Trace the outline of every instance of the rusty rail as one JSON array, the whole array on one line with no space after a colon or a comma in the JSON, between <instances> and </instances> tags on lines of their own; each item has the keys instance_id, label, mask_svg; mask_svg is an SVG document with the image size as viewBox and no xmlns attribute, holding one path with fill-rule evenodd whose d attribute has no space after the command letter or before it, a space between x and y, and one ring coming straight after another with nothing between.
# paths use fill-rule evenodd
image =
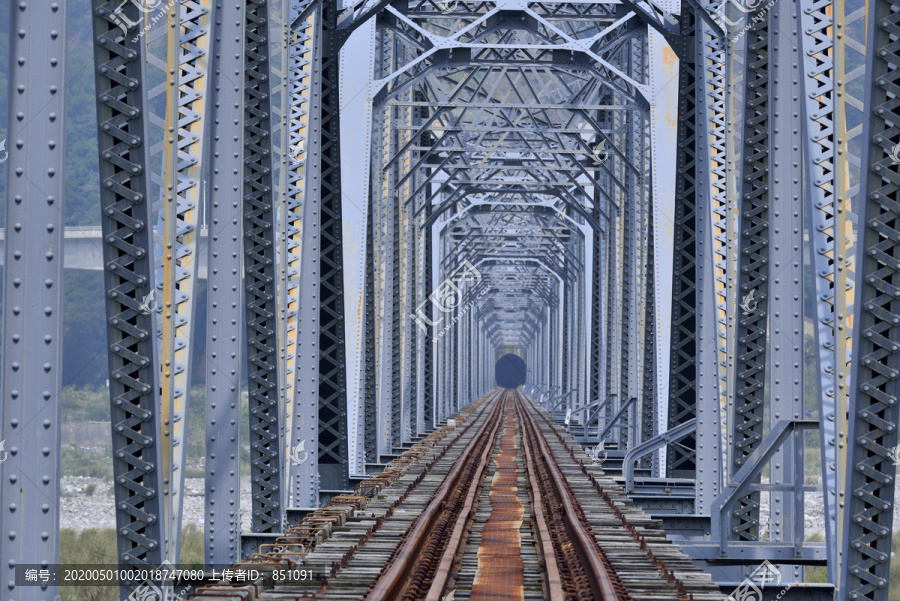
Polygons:
<instances>
[{"instance_id":1,"label":"rusty rail","mask_svg":"<svg viewBox=\"0 0 900 601\"><path fill-rule=\"evenodd\" d=\"M602 549L598 545L574 495L553 456L552 452L537 423L515 391L515 403L523 428L523 438L532 490L543 489L542 499L550 509L549 514L553 516L549 530L556 535L557 549L556 559L563 562L562 570L569 578L563 578L564 583L568 585L572 597L579 600L626 601L631 598ZM543 461L537 462L535 456L541 457Z\"/></svg>"},{"instance_id":2,"label":"rusty rail","mask_svg":"<svg viewBox=\"0 0 900 601\"><path fill-rule=\"evenodd\" d=\"M366 601L418 600L423 598L423 592L438 589L438 597L449 579L451 562L443 561L447 553L455 553L453 541L457 549L462 539L462 531L469 516L474 497L490 458L493 445L502 422L503 406L503 394L488 418L458 458L442 484L432 496L426 508L406 534L378 579L365 597ZM478 462L474 464L468 459L474 455L479 457ZM440 552L441 558L437 566L434 562ZM452 530L448 533L451 518L453 522ZM465 493L465 500L460 498Z\"/></svg>"}]
</instances>

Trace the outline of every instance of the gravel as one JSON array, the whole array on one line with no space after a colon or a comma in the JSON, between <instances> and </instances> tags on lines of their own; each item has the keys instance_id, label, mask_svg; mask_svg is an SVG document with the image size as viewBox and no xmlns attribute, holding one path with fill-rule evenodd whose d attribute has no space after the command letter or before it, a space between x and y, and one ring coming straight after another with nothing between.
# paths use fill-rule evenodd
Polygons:
<instances>
[{"instance_id":1,"label":"gravel","mask_svg":"<svg viewBox=\"0 0 900 601\"><path fill-rule=\"evenodd\" d=\"M80 531L92 528L115 528L114 500L111 481L98 478L65 476L61 480L61 499L60 528ZM183 526L191 524L203 531L204 509L204 482L202 478L185 478ZM242 532L250 532L251 483L248 475L241 478L241 514ZM91 484L96 485L92 495L88 495L86 491Z\"/></svg>"},{"instance_id":2,"label":"gravel","mask_svg":"<svg viewBox=\"0 0 900 601\"><path fill-rule=\"evenodd\" d=\"M99 478L72 476L63 476L61 480L61 499L60 528L80 531L91 528L115 528L114 500L111 481ZM193 525L202 531L204 518L204 478L185 478L183 526ZM804 519L806 536L820 535L824 537L824 515L823 496L821 492L810 492L805 495ZM250 532L251 485L249 475L241 478L241 532ZM769 505L768 495L761 495L760 519L762 534L768 532ZM900 531L900 503L895 503L893 523L896 531ZM894 499L900 499L900 479L898 479ZM92 483L94 487L93 495L86 493ZM203 467L199 464L191 467Z\"/></svg>"}]
</instances>

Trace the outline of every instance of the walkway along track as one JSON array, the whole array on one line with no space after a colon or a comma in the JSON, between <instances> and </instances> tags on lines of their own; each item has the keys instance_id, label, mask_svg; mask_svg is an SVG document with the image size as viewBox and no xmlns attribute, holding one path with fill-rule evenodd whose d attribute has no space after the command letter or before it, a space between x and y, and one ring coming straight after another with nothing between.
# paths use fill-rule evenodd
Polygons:
<instances>
[{"instance_id":1,"label":"walkway along track","mask_svg":"<svg viewBox=\"0 0 900 601\"><path fill-rule=\"evenodd\" d=\"M721 601L725 598L706 574L694 566L678 547L670 543L656 521L645 516L597 466L591 466L582 448L517 390L494 391L460 414L456 430L445 427L431 434L385 470L360 484L354 494L338 497L278 540L235 568L255 569L266 576L251 584L225 581L199 589L188 598L209 601L214 598L247 601L258 599L386 600L439 601L453 591L456 599L489 600ZM306 569L304 580L274 580L270 575L274 569Z\"/></svg>"}]
</instances>

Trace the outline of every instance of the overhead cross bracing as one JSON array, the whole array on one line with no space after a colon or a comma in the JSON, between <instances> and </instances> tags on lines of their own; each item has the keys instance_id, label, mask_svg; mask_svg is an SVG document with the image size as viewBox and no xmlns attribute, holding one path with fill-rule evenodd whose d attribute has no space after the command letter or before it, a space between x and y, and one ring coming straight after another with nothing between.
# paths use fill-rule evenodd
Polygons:
<instances>
[{"instance_id":1,"label":"overhead cross bracing","mask_svg":"<svg viewBox=\"0 0 900 601\"><path fill-rule=\"evenodd\" d=\"M9 125L0 160L7 165L0 432L0 552L9 599L51 598L57 589L21 585L14 567L58 560L61 371L65 148L66 44L91 38L96 96L100 235L104 289L90 292L105 308L117 543L120 564L139 568L180 560L188 418L197 377L205 383L205 561L229 566L283 536L314 508L348 495L366 475L381 472L493 389L498 358L515 355L526 367L525 390L669 535L727 594L770 565L780 582L751 582L769 597L788 597L885 600L889 594L898 424L897 175L900 171L900 134L895 126L895 0L533 2L264 0L91 0L91 34L66 31L67 1L10 3ZM248 446L252 503L240 507L241 445ZM199 326L200 278L207 280L206 330ZM241 440L242 393L248 395L249 440ZM240 532L240 511L251 513L251 532Z\"/></svg>"}]
</instances>

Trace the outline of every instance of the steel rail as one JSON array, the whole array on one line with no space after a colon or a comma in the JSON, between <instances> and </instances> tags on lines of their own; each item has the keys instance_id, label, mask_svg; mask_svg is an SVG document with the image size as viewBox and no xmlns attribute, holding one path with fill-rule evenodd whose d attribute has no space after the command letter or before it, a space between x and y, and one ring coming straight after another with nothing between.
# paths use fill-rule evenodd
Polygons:
<instances>
[{"instance_id":1,"label":"steel rail","mask_svg":"<svg viewBox=\"0 0 900 601\"><path fill-rule=\"evenodd\" d=\"M526 428L523 420L522 427L522 446L525 451L526 467L531 491L533 512L535 517L536 533L540 541L538 548L542 555L547 576L545 583L549 601L565 601L565 594L559 567L557 563L547 519L543 510L543 499L535 465L535 459L526 440Z\"/></svg>"},{"instance_id":2,"label":"steel rail","mask_svg":"<svg viewBox=\"0 0 900 601\"><path fill-rule=\"evenodd\" d=\"M454 525L451 536L445 548L431 585L424 601L440 601L453 567L454 561L459 551L460 545L464 542L463 537L468 523L474 516L473 507L476 501L476 496L480 489L484 473L493 455L494 444L485 445L480 461L479 466L467 492L466 501ZM506 413L509 396L508 391L504 391L501 395L498 404L500 408L500 415L497 426L490 440L495 440Z\"/></svg>"},{"instance_id":3,"label":"steel rail","mask_svg":"<svg viewBox=\"0 0 900 601\"><path fill-rule=\"evenodd\" d=\"M664 562L654 555L652 551L647 545L646 539L639 532L628 520L616 504L600 485L593 475L588 473L583 463L575 457L574 453L557 430L553 428L553 424L544 413L539 413L540 418L549 427L558 440L569 454L573 462L578 463L581 467L582 473L588 476L597 492L619 520L634 541L639 543L641 550L645 552L648 558L667 579L668 584L674 589L678 601L688 601L693 598L686 590L683 581L676 576L674 572L666 567Z\"/></svg>"},{"instance_id":4,"label":"steel rail","mask_svg":"<svg viewBox=\"0 0 900 601\"><path fill-rule=\"evenodd\" d=\"M392 559L365 597L366 601L392 601L403 598L407 588L412 582L412 575L418 563L429 563L425 557L436 554L436 549L426 549L426 544L446 507L446 502L455 490L469 464L469 459L479 448L483 450L470 483L471 489L477 489L484 471L489 460L493 445L487 445L486 441L495 440L502 421L502 402L498 402L485 422L457 459L447 476L396 550ZM435 573L432 582L432 588L442 577L444 585L449 575L449 569L444 573ZM468 512L462 510L457 521L468 518Z\"/></svg>"},{"instance_id":5,"label":"steel rail","mask_svg":"<svg viewBox=\"0 0 900 601\"><path fill-rule=\"evenodd\" d=\"M273 544L262 544L259 553L254 553L251 557L232 565L231 571L243 569L280 565L282 569L295 569L319 545L325 542L331 535L335 515L341 513L348 515L365 507L366 499L373 498L385 487L393 485L410 467L419 463L419 446L433 447L452 432L457 434L436 458L426 464L416 480L407 487L406 493L392 504L386 514L377 519L358 545L351 547L338 564L332 564L332 578L349 561L358 550L366 545L394 511L424 479L430 472L433 466L445 456L448 450L458 442L488 410L485 406L500 393L491 392L456 414L458 424L455 430L446 426L442 426L428 435L417 445L403 453L385 466L384 472L371 475L357 486L354 495L339 495L329 501L326 505L306 516L300 524L291 528ZM187 601L204 601L210 597L255 599L263 592L273 590L275 582L270 575L265 575L254 582L240 582L230 579L199 587L187 596ZM327 590L328 581L326 577L322 586L313 598ZM243 593L252 587L256 594L246 597Z\"/></svg>"},{"instance_id":6,"label":"steel rail","mask_svg":"<svg viewBox=\"0 0 900 601\"><path fill-rule=\"evenodd\" d=\"M523 444L528 449L528 440L533 441L539 449L550 478L550 483L562 505L568 537L582 563L581 567L588 573L588 581L593 591L594 598L605 601L613 601L623 599L623 595L617 590L618 577L603 555L588 526L583 523L577 509L580 505L566 485L566 480L554 458L551 450L546 440L539 430L537 423L516 391L515 401L522 417L523 429Z\"/></svg>"}]
</instances>

